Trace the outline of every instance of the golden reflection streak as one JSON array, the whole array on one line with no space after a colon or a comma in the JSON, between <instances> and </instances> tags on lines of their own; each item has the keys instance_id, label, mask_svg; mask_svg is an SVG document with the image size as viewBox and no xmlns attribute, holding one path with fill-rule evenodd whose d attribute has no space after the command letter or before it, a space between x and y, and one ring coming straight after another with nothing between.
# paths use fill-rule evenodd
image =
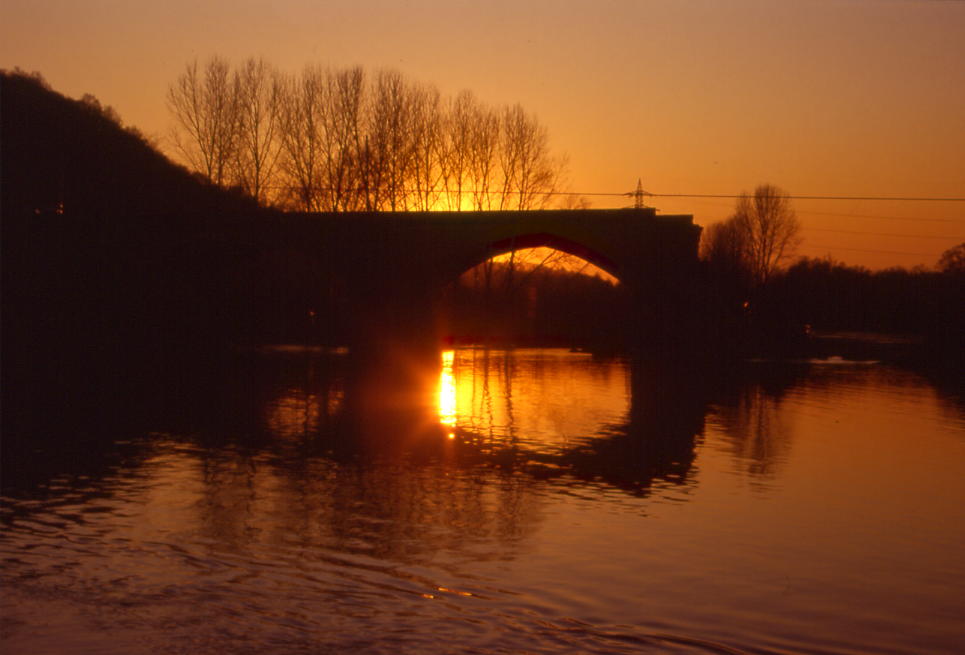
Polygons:
<instances>
[{"instance_id":1,"label":"golden reflection streak","mask_svg":"<svg viewBox=\"0 0 965 655\"><path fill-rule=\"evenodd\" d=\"M438 411L440 423L451 429L455 427L457 418L456 403L457 396L455 378L453 372L454 354L453 350L442 351L442 369L440 376L438 398ZM450 431L448 437L454 440L455 434Z\"/></svg>"}]
</instances>

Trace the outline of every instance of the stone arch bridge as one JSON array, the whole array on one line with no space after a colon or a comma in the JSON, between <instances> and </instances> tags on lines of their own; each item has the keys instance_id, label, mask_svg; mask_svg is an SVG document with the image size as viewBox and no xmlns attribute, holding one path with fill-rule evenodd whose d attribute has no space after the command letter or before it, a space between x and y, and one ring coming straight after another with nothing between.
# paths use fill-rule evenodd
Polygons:
<instances>
[{"instance_id":1,"label":"stone arch bridge","mask_svg":"<svg viewBox=\"0 0 965 655\"><path fill-rule=\"evenodd\" d=\"M411 334L430 335L428 319L440 290L467 270L494 256L519 248L547 246L579 256L617 277L630 291L634 309L633 328L645 341L678 342L686 339L684 326L695 313L694 286L700 230L690 215L657 215L655 210L649 209L369 213L289 213L276 215L268 233L271 241L302 257L316 258L342 301L341 315L352 317L347 330L355 340L380 341L384 337Z\"/></svg>"}]
</instances>

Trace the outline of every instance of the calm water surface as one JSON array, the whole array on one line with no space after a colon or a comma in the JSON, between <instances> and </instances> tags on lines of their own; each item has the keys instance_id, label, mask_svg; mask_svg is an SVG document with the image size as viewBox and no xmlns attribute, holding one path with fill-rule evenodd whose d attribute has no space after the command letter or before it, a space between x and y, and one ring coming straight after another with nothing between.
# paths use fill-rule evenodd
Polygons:
<instances>
[{"instance_id":1,"label":"calm water surface","mask_svg":"<svg viewBox=\"0 0 965 655\"><path fill-rule=\"evenodd\" d=\"M961 653L965 647L965 423L962 398L912 373L878 365L759 364L726 381L676 376L560 350L487 351L469 348L446 353L413 389L346 372L343 356L272 348L247 367L193 385L180 401L161 408L148 427L107 434L74 448L69 426L58 446L43 442L5 465L2 511L2 652L7 653L634 653Z\"/></svg>"}]
</instances>

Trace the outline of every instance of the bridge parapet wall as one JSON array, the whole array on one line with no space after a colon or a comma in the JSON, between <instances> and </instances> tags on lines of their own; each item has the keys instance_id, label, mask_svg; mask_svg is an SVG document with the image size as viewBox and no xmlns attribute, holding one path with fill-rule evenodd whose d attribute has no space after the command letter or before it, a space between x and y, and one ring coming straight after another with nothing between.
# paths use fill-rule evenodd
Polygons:
<instances>
[{"instance_id":1,"label":"bridge parapet wall","mask_svg":"<svg viewBox=\"0 0 965 655\"><path fill-rule=\"evenodd\" d=\"M329 259L333 266L360 277L453 277L492 256L516 247L543 245L571 250L627 282L648 274L666 275L672 271L684 272L695 266L700 229L689 215L656 215L653 210L563 210L508 212L439 212L294 214L286 215L287 232L298 247L306 247Z\"/></svg>"}]
</instances>

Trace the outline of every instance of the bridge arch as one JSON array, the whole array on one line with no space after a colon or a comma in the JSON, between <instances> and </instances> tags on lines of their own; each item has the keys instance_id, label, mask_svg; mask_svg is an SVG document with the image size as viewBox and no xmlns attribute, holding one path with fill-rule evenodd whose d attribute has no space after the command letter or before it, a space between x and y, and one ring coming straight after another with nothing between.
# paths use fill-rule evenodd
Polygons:
<instances>
[{"instance_id":1,"label":"bridge arch","mask_svg":"<svg viewBox=\"0 0 965 655\"><path fill-rule=\"evenodd\" d=\"M546 247L575 256L597 267L618 280L623 281L624 272L618 264L605 254L580 242L547 232L518 234L486 244L487 257L473 264L469 268L480 264L488 259L500 256L516 250L521 250L542 247Z\"/></svg>"},{"instance_id":2,"label":"bridge arch","mask_svg":"<svg viewBox=\"0 0 965 655\"><path fill-rule=\"evenodd\" d=\"M506 343L588 347L592 344L612 349L620 348L625 341L624 329L632 290L621 283L622 268L599 249L549 231L519 233L475 244L437 282L434 303L434 318L445 343ZM511 261L507 254L516 251L516 257Z\"/></svg>"}]
</instances>

